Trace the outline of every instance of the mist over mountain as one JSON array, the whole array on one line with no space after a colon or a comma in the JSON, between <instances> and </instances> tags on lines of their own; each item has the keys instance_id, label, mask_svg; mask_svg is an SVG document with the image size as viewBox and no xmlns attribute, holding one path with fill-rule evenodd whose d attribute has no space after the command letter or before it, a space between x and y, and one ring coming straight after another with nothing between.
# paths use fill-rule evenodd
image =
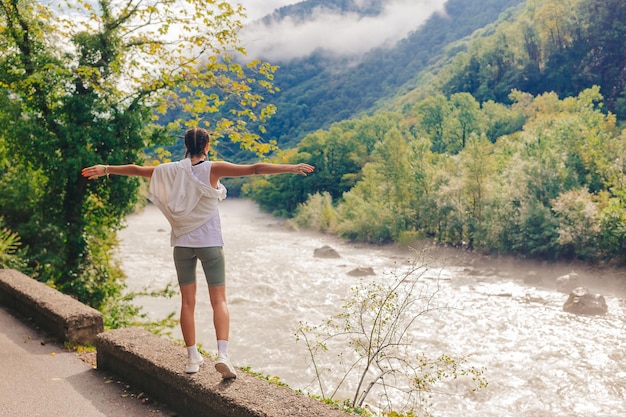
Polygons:
<instances>
[{"instance_id":1,"label":"mist over mountain","mask_svg":"<svg viewBox=\"0 0 626 417\"><path fill-rule=\"evenodd\" d=\"M371 50L382 46L391 47L401 39L424 23L433 13L443 12L445 0L307 0L296 4L282 7L262 19L252 22L246 26L241 35L249 56L277 62L284 62L294 58L304 58L317 51L344 56L360 56Z\"/></svg>"}]
</instances>

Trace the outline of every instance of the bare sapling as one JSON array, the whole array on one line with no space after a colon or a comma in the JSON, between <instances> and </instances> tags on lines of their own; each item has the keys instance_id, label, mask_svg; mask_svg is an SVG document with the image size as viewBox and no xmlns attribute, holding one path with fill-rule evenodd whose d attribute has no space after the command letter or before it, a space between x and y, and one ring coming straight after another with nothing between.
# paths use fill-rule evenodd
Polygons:
<instances>
[{"instance_id":1,"label":"bare sapling","mask_svg":"<svg viewBox=\"0 0 626 417\"><path fill-rule=\"evenodd\" d=\"M449 308L436 298L441 289L438 275L433 279L421 279L430 269L422 262L412 261L401 274L390 274L375 278L365 278L352 288L341 311L323 323L313 326L301 321L297 331L296 338L305 343L310 359L314 377L312 385L322 401L333 403L341 403L347 411L357 412L362 415L407 416L429 415L427 409L437 384L462 377L468 379L471 391L487 386L482 369L466 366L469 356L455 357L445 354L431 356L431 352L419 352L419 345L414 344L415 330L423 316L430 314L439 314Z\"/></svg>"}]
</instances>

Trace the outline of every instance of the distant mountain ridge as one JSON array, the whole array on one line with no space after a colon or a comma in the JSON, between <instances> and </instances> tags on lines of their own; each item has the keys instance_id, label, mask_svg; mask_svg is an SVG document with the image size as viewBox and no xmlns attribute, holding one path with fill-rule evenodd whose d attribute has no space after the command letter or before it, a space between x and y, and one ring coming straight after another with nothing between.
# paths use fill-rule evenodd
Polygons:
<instances>
[{"instance_id":1,"label":"distant mountain ridge","mask_svg":"<svg viewBox=\"0 0 626 417\"><path fill-rule=\"evenodd\" d=\"M355 0L306 0L290 5L284 6L276 10L271 14L261 19L263 24L270 25L279 22L288 17L301 22L308 20L314 12L322 10L332 13L340 14L355 13L361 16L378 16L384 9L385 4L389 3L389 0L363 0L359 1Z\"/></svg>"}]
</instances>

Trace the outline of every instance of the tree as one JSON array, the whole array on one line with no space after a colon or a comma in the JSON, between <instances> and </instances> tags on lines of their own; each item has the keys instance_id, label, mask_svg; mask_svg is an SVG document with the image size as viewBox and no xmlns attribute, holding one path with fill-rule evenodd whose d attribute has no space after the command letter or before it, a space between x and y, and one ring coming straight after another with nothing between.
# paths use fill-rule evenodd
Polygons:
<instances>
[{"instance_id":1,"label":"tree","mask_svg":"<svg viewBox=\"0 0 626 417\"><path fill-rule=\"evenodd\" d=\"M570 250L569 252L575 254L582 259L592 260L597 253L597 241L600 230L599 219L599 211L596 204L593 201L593 196L585 190L577 189L579 190L571 190L561 194L553 203L552 207L558 219L558 241L561 246Z\"/></svg>"},{"instance_id":2,"label":"tree","mask_svg":"<svg viewBox=\"0 0 626 417\"><path fill-rule=\"evenodd\" d=\"M600 236L599 243L600 247L603 251L605 256L610 259L615 259L623 264L626 260L625 254L626 250L626 199L622 188L620 196L608 200L601 214L600 223Z\"/></svg>"},{"instance_id":3,"label":"tree","mask_svg":"<svg viewBox=\"0 0 626 417\"><path fill-rule=\"evenodd\" d=\"M483 118L480 112L480 105L476 99L469 93L455 93L450 98L451 112L448 120L446 134L447 134L449 143L447 151L451 153L457 153L464 149L468 140L473 133L480 135L483 124Z\"/></svg>"},{"instance_id":4,"label":"tree","mask_svg":"<svg viewBox=\"0 0 626 417\"><path fill-rule=\"evenodd\" d=\"M11 206L6 219L8 226L20 234L39 277L97 307L113 294L102 287L102 281L109 282L111 270L100 270L99 261L111 262L103 251L112 245L110 231L119 229L123 217L135 204L138 179L120 178L88 183L80 175L81 168L92 164L143 163L142 151L149 145L169 142L171 135L180 133L181 119L176 120L164 127L155 124L159 114L178 107L188 116L188 125L200 125L211 130L216 139L224 135L241 146L262 154L272 149L272 144L261 142L258 134L248 131L246 121L262 122L274 112L273 106L264 104L262 93L274 91L271 82L275 68L261 61L252 61L244 65L236 61L244 52L237 38L243 9L218 0L145 1L131 0L120 3L110 0L65 2L56 10L32 0L0 0L0 100L4 105L0 117L8 122L0 126L0 135L9 153L23 174L32 173L38 176L37 195L25 209L33 214L27 219L19 217ZM229 112L219 111L229 103ZM11 201L10 194L0 202ZM12 187L16 194L21 187Z\"/></svg>"},{"instance_id":5,"label":"tree","mask_svg":"<svg viewBox=\"0 0 626 417\"><path fill-rule=\"evenodd\" d=\"M532 15L532 19L537 22L540 29L538 35L542 45L544 45L546 56L556 52L562 52L569 46L573 40L573 33L577 24L577 16L573 13L580 0L548 0Z\"/></svg>"},{"instance_id":6,"label":"tree","mask_svg":"<svg viewBox=\"0 0 626 417\"><path fill-rule=\"evenodd\" d=\"M311 229L325 233L333 233L336 229L336 211L334 207L332 198L328 192L310 194L307 201L299 205L295 217L289 221L293 224Z\"/></svg>"},{"instance_id":7,"label":"tree","mask_svg":"<svg viewBox=\"0 0 626 417\"><path fill-rule=\"evenodd\" d=\"M602 209L600 217L600 236L599 243L604 255L611 259L615 259L622 263L626 260L626 170L625 162L626 160L626 131L622 131L621 135L617 135L607 146L608 150L614 157L607 170L607 178L606 191L599 193L598 199L599 205Z\"/></svg>"},{"instance_id":8,"label":"tree","mask_svg":"<svg viewBox=\"0 0 626 417\"><path fill-rule=\"evenodd\" d=\"M495 172L495 163L492 155L493 149L493 145L483 136L479 137L473 136L469 141L467 146L459 156L459 163L462 169L463 185L462 191L465 203L464 212L467 213L468 233L468 241L470 246L473 246L477 234L483 234L484 230L483 223L487 220L485 216L486 207L489 203L490 193L493 187L490 184L493 180Z\"/></svg>"},{"instance_id":9,"label":"tree","mask_svg":"<svg viewBox=\"0 0 626 417\"><path fill-rule=\"evenodd\" d=\"M432 148L433 152L442 153L446 151L446 145L444 141L444 130L445 122L451 111L450 105L444 94L436 94L423 99L415 105L414 109L418 116L420 129L427 134L432 144Z\"/></svg>"},{"instance_id":10,"label":"tree","mask_svg":"<svg viewBox=\"0 0 626 417\"><path fill-rule=\"evenodd\" d=\"M399 125L400 115L392 113L382 113L374 117L366 117L357 121L352 120L336 123L326 131L320 131L307 135L296 148L285 152L281 156L275 157L277 161L294 163L305 162L316 166L316 174L303 179L298 179L281 176L275 176L268 178L252 178L243 190L264 208L278 215L291 215L300 203L305 202L308 195L320 192L328 193L334 200L338 200L360 180L363 166L369 161L374 148L382 141L389 130Z\"/></svg>"},{"instance_id":11,"label":"tree","mask_svg":"<svg viewBox=\"0 0 626 417\"><path fill-rule=\"evenodd\" d=\"M490 101L482 103L482 112L486 122L487 128L485 133L488 139L494 144L500 137L519 131L524 126L525 119L521 112L503 104Z\"/></svg>"},{"instance_id":12,"label":"tree","mask_svg":"<svg viewBox=\"0 0 626 417\"><path fill-rule=\"evenodd\" d=\"M410 140L410 136L393 127L386 133L383 141L377 144L371 156L371 161L362 169L362 177L349 192L344 193L342 202L338 205L339 219L337 230L340 234L351 239L376 243L395 241L405 232L412 231L419 227L418 207L424 192L427 174L424 165L428 162L430 141Z\"/></svg>"}]
</instances>

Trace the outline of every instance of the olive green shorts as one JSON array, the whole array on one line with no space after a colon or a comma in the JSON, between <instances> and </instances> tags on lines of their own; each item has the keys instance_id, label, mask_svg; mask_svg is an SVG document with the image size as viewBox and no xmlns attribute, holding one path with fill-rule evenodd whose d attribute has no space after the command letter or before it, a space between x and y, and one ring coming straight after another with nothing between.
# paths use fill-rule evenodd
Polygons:
<instances>
[{"instance_id":1,"label":"olive green shorts","mask_svg":"<svg viewBox=\"0 0 626 417\"><path fill-rule=\"evenodd\" d=\"M196 270L197 260L201 261L205 276L209 287L225 286L225 261L222 247L206 247L200 248L178 247L174 247L174 251L173 256L179 284L181 286L192 284L196 282Z\"/></svg>"}]
</instances>

